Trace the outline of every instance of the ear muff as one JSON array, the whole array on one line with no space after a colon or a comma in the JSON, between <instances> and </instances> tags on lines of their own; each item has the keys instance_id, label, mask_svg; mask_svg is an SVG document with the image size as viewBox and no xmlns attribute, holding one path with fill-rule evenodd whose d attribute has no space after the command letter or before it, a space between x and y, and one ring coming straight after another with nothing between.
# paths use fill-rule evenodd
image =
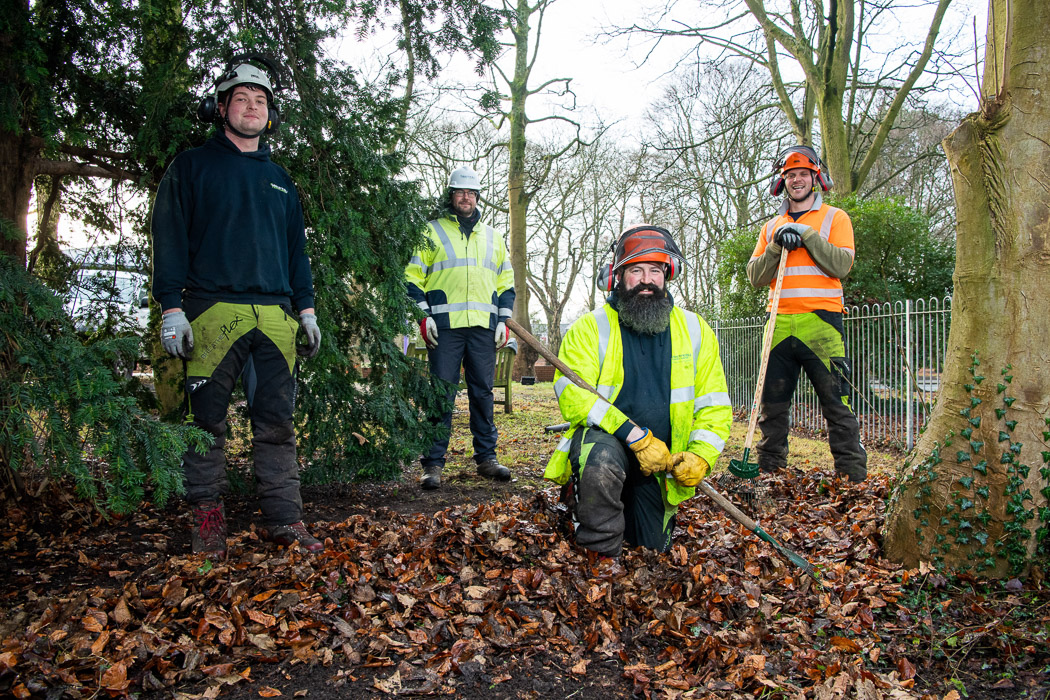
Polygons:
<instances>
[{"instance_id":1,"label":"ear muff","mask_svg":"<svg viewBox=\"0 0 1050 700\"><path fill-rule=\"evenodd\" d=\"M597 289L607 292L611 291L615 283L615 276L612 264L603 264L596 279L596 285Z\"/></svg>"}]
</instances>

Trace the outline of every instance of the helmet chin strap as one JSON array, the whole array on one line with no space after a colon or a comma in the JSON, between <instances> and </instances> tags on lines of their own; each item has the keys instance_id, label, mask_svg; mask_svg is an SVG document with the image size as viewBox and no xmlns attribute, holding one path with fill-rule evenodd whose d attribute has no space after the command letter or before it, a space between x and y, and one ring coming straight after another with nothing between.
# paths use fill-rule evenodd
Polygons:
<instances>
[{"instance_id":1,"label":"helmet chin strap","mask_svg":"<svg viewBox=\"0 0 1050 700\"><path fill-rule=\"evenodd\" d=\"M265 126L254 134L247 134L240 131L233 127L228 121L224 119L223 124L224 128L228 130L237 136L243 139L250 139L262 136L266 130L266 126Z\"/></svg>"}]
</instances>

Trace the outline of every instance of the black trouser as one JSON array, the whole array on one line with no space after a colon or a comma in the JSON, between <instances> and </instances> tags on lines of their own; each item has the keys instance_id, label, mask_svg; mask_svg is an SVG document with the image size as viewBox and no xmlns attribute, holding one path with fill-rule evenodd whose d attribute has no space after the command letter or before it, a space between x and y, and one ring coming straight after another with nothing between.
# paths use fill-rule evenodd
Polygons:
<instances>
[{"instance_id":1,"label":"black trouser","mask_svg":"<svg viewBox=\"0 0 1050 700\"><path fill-rule=\"evenodd\" d=\"M625 541L630 546L641 546L661 552L670 550L677 508L666 503L661 482L654 476L644 476L634 454L618 439L596 428L581 428L573 436L570 444L569 457L572 472L570 509L572 513L576 543L583 548L608 556L618 556Z\"/></svg>"},{"instance_id":2,"label":"black trouser","mask_svg":"<svg viewBox=\"0 0 1050 700\"><path fill-rule=\"evenodd\" d=\"M294 338L298 324L289 307L234 304L187 299L184 306L194 332L194 351L187 364L188 421L213 435L214 441L203 455L189 449L183 459L187 500L193 504L220 499L228 490L224 449L226 441L228 408L234 387L247 361L251 358L256 384L250 411L257 492L265 525L275 526L293 523L303 519L293 423L294 395Z\"/></svg>"},{"instance_id":3,"label":"black trouser","mask_svg":"<svg viewBox=\"0 0 1050 700\"><path fill-rule=\"evenodd\" d=\"M445 429L421 460L423 466L444 466L451 432L452 415L462 365L465 377L469 402L469 425L473 437L474 459L477 464L496 457L498 433L493 416L493 388L496 354L494 332L486 327L467 327L469 328L440 329L438 346L428 350L430 368L433 375L452 384L446 396L446 410L438 420L444 424Z\"/></svg>"},{"instance_id":4,"label":"black trouser","mask_svg":"<svg viewBox=\"0 0 1050 700\"><path fill-rule=\"evenodd\" d=\"M763 436L757 447L759 465L766 471L774 471L787 465L791 405L800 374L803 369L813 386L828 426L830 447L836 472L847 476L855 482L866 478L866 453L859 438L859 424L850 406L849 362L845 355L841 319L841 315L828 312L815 313L778 315L762 398L761 411L758 424Z\"/></svg>"}]
</instances>

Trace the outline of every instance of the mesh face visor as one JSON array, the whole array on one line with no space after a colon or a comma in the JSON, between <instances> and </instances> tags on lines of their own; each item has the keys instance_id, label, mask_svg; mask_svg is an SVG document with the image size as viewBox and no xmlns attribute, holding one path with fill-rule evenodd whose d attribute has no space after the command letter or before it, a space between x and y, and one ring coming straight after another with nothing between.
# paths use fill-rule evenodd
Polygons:
<instances>
[{"instance_id":1,"label":"mesh face visor","mask_svg":"<svg viewBox=\"0 0 1050 700\"><path fill-rule=\"evenodd\" d=\"M679 266L683 260L683 256L675 243L668 233L659 229L646 227L637 229L622 237L614 252L614 273L627 265L639 262L652 262L675 266L676 261Z\"/></svg>"}]
</instances>

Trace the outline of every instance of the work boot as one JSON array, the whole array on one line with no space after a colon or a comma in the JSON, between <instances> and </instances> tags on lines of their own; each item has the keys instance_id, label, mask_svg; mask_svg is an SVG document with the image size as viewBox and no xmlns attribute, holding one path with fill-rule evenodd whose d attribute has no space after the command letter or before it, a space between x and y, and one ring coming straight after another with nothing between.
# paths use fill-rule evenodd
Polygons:
<instances>
[{"instance_id":1,"label":"work boot","mask_svg":"<svg viewBox=\"0 0 1050 700\"><path fill-rule=\"evenodd\" d=\"M205 501L192 506L191 511L193 522L191 533L191 545L193 553L203 553L218 559L225 559L227 551L226 541L227 533L225 518L224 506L223 502Z\"/></svg>"},{"instance_id":2,"label":"work boot","mask_svg":"<svg viewBox=\"0 0 1050 700\"><path fill-rule=\"evenodd\" d=\"M509 469L499 463L496 458L491 458L477 464L477 472L480 476L498 481L509 481L512 477Z\"/></svg>"},{"instance_id":3,"label":"work boot","mask_svg":"<svg viewBox=\"0 0 1050 700\"><path fill-rule=\"evenodd\" d=\"M309 533L303 522L299 521L291 524L261 528L259 532L263 540L288 547L297 541L301 548L311 553L322 553L325 548L323 543Z\"/></svg>"},{"instance_id":4,"label":"work boot","mask_svg":"<svg viewBox=\"0 0 1050 700\"><path fill-rule=\"evenodd\" d=\"M420 480L420 485L423 490L435 490L440 488L442 468L440 465L427 465L423 467L423 475Z\"/></svg>"}]
</instances>

